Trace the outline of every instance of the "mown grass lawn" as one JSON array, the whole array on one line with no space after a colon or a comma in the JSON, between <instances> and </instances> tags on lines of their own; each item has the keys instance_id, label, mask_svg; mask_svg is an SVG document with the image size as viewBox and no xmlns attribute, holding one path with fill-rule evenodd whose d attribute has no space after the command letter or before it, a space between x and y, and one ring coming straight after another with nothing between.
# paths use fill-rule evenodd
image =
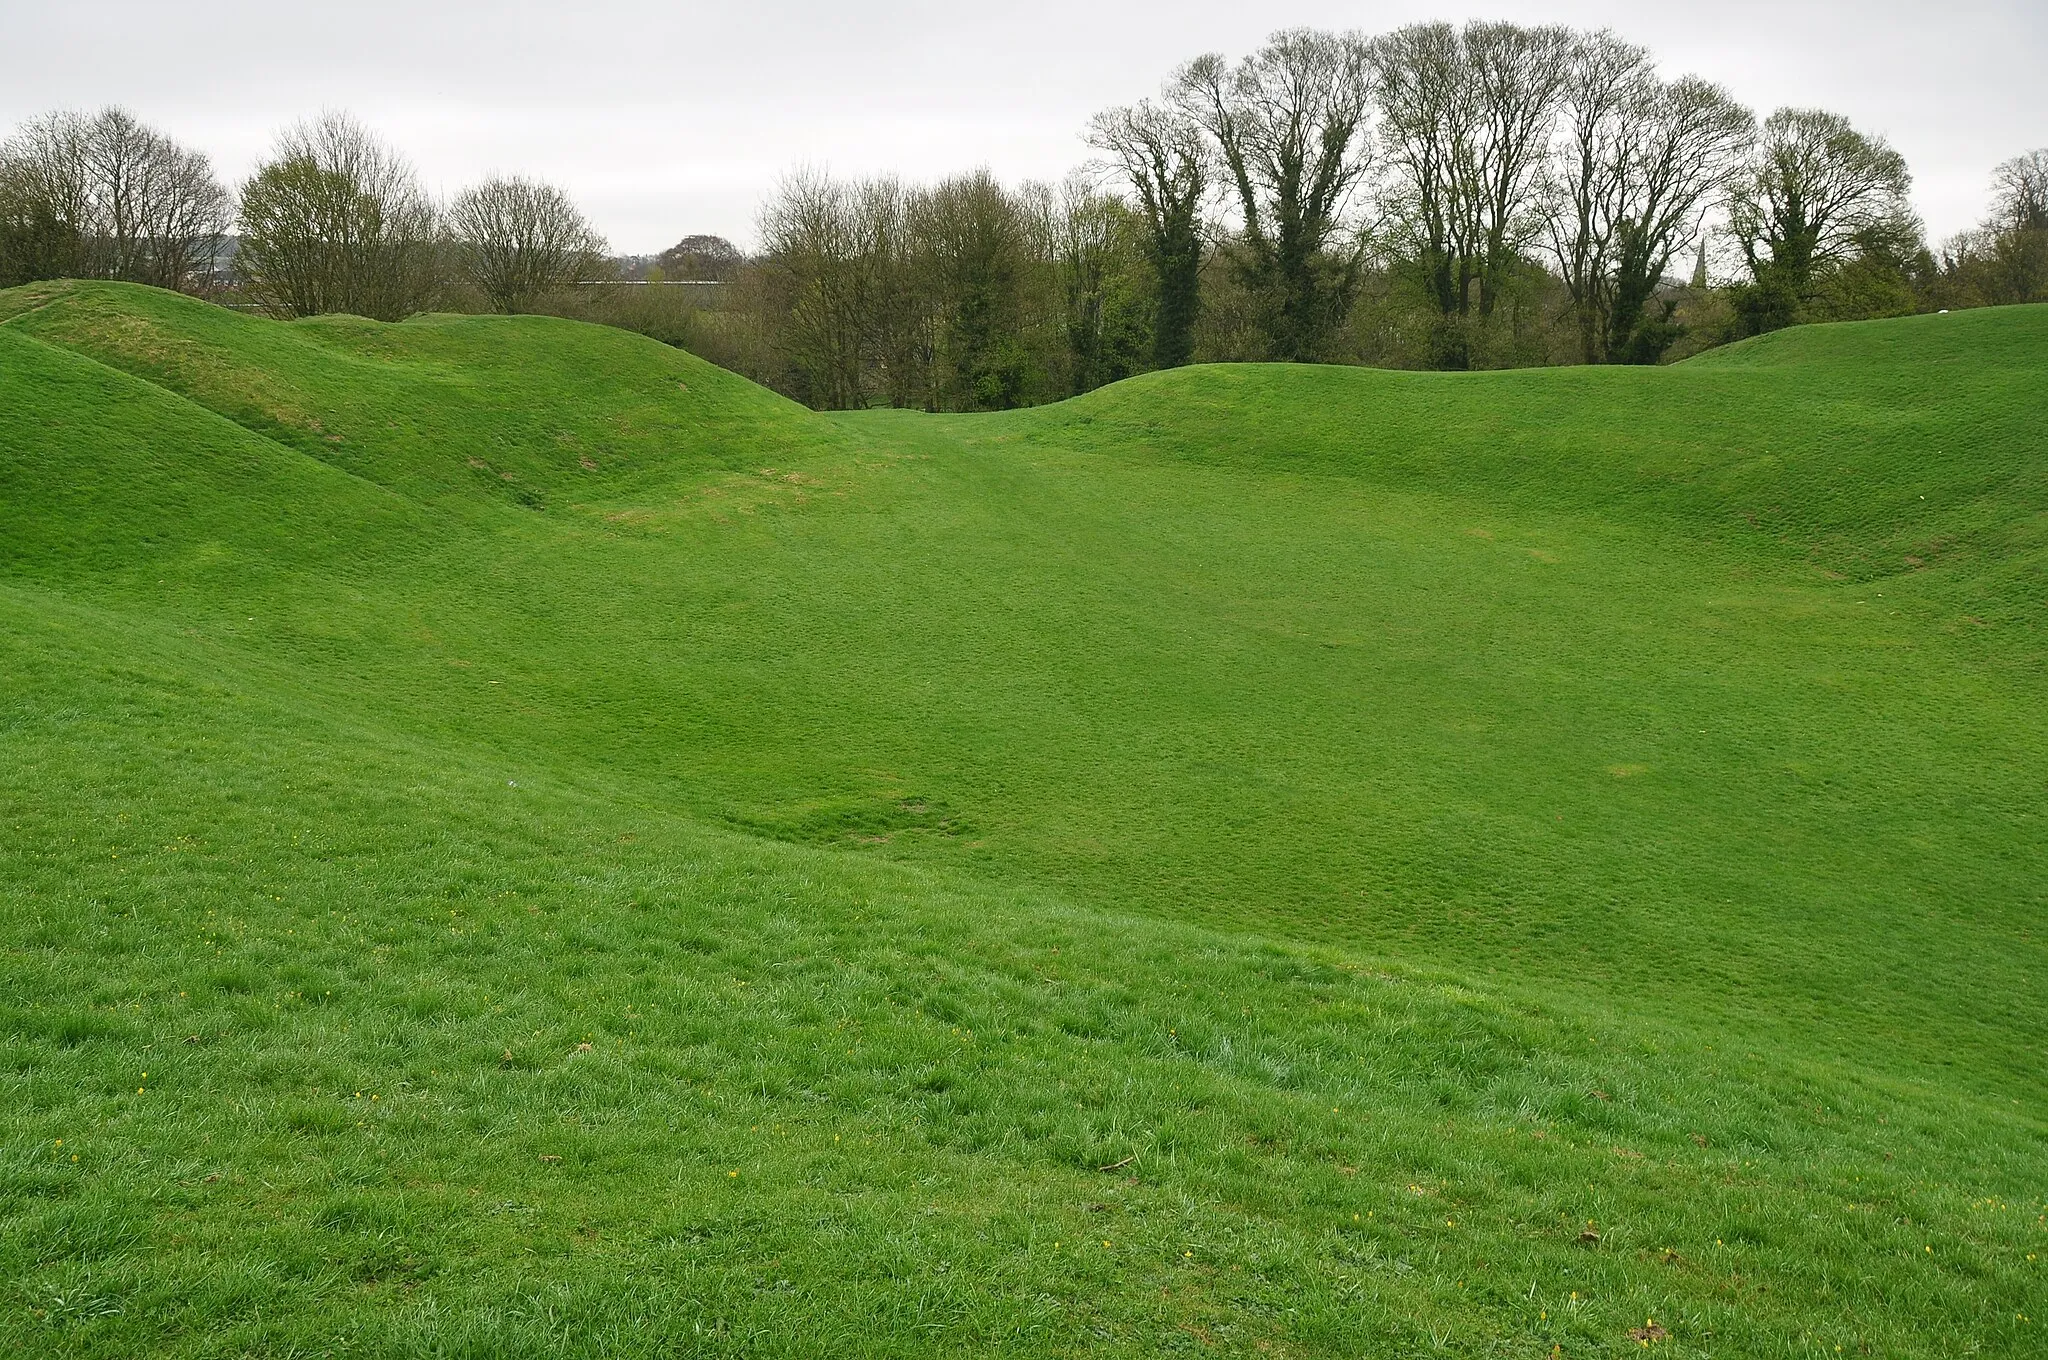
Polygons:
<instances>
[{"instance_id":1,"label":"mown grass lawn","mask_svg":"<svg viewBox=\"0 0 2048 1360\"><path fill-rule=\"evenodd\" d=\"M1183 370L1007 417L813 416L674 351L601 329L547 321L257 322L134 288L55 286L0 299L0 914L7 964L0 1336L31 1354L1083 1353L1900 1355L2037 1350L2048 1196L2041 929L2048 742L2042 651L2048 308L1800 331L1667 370L1442 376L1261 368Z\"/></svg>"}]
</instances>

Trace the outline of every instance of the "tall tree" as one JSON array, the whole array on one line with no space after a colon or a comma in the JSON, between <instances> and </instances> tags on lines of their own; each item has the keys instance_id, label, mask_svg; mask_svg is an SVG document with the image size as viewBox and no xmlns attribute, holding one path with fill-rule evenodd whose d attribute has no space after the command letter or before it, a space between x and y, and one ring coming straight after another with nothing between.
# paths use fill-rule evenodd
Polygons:
<instances>
[{"instance_id":1,"label":"tall tree","mask_svg":"<svg viewBox=\"0 0 2048 1360\"><path fill-rule=\"evenodd\" d=\"M1980 227L1958 234L1945 245L1933 301L1946 306L1996 305L2048 301L2048 149L2038 149L2002 163L1995 171L1991 188L1992 210Z\"/></svg>"},{"instance_id":2,"label":"tall tree","mask_svg":"<svg viewBox=\"0 0 2048 1360\"><path fill-rule=\"evenodd\" d=\"M941 342L936 381L943 403L953 410L1005 410L1023 403L1031 366L1023 336L1024 292L1030 256L1028 222L1020 206L986 168L944 180L914 200L910 222L942 299Z\"/></svg>"},{"instance_id":3,"label":"tall tree","mask_svg":"<svg viewBox=\"0 0 2048 1360\"><path fill-rule=\"evenodd\" d=\"M1994 174L1993 190L1995 219L2003 226L2024 230L2048 230L2048 148L2041 148L2012 158L1998 166Z\"/></svg>"},{"instance_id":4,"label":"tall tree","mask_svg":"<svg viewBox=\"0 0 2048 1360\"><path fill-rule=\"evenodd\" d=\"M527 310L541 293L590 277L607 253L607 246L564 191L551 185L518 178L496 178L462 192L448 213L462 272L484 295L494 309L505 314Z\"/></svg>"},{"instance_id":5,"label":"tall tree","mask_svg":"<svg viewBox=\"0 0 2048 1360\"><path fill-rule=\"evenodd\" d=\"M1096 114L1089 127L1090 144L1108 153L1136 195L1146 228L1146 253L1154 274L1156 294L1152 330L1152 363L1155 368L1178 367L1192 360L1200 303L1199 282L1203 251L1201 215L1208 184L1208 157L1200 126L1182 110L1145 101Z\"/></svg>"},{"instance_id":6,"label":"tall tree","mask_svg":"<svg viewBox=\"0 0 2048 1360\"><path fill-rule=\"evenodd\" d=\"M1600 32L1577 43L1565 92L1565 132L1554 155L1546 209L1550 246L1571 299L1584 362L1655 362L1680 335L1670 319L1674 304L1652 305L1675 256L1701 240L1702 221L1741 168L1755 134L1753 116L1721 88L1690 76L1668 83L1657 78L1646 52Z\"/></svg>"},{"instance_id":7,"label":"tall tree","mask_svg":"<svg viewBox=\"0 0 2048 1360\"><path fill-rule=\"evenodd\" d=\"M1605 322L1605 359L1634 363L1656 363L1680 334L1671 323L1672 303L1653 316L1652 302L1675 256L1698 238L1704 218L1739 169L1755 135L1754 116L1721 87L1689 75L1672 82L1653 81L1642 88L1627 143L1610 226L1614 234L1612 285Z\"/></svg>"},{"instance_id":8,"label":"tall tree","mask_svg":"<svg viewBox=\"0 0 2048 1360\"><path fill-rule=\"evenodd\" d=\"M1573 35L1558 26L1525 28L1508 22L1468 24L1462 38L1474 85L1478 132L1476 152L1467 169L1471 186L1463 193L1480 317L1491 317L1507 281L1540 228L1533 208L1533 185L1544 164L1568 67Z\"/></svg>"},{"instance_id":9,"label":"tall tree","mask_svg":"<svg viewBox=\"0 0 2048 1360\"><path fill-rule=\"evenodd\" d=\"M1575 49L1563 92L1563 131L1553 155L1552 173L1546 187L1546 217L1550 248L1572 306L1582 361L1591 364L1604 360L1619 232L1636 144L1635 123L1657 80L1649 52L1604 30L1583 37Z\"/></svg>"},{"instance_id":10,"label":"tall tree","mask_svg":"<svg viewBox=\"0 0 2048 1360\"><path fill-rule=\"evenodd\" d=\"M77 273L77 263L81 253L81 240L75 224L59 217L49 202L24 189L17 180L12 167L0 161L0 289L38 280L63 277Z\"/></svg>"},{"instance_id":11,"label":"tall tree","mask_svg":"<svg viewBox=\"0 0 2048 1360\"><path fill-rule=\"evenodd\" d=\"M1555 27L1526 28L1506 23L1473 23L1460 30L1442 22L1409 26L1374 41L1371 51L1382 131L1393 179L1386 203L1397 251L1407 257L1441 319L1433 357L1441 367L1464 367L1470 360L1470 320L1488 321L1518 271L1540 220L1531 209L1569 67L1570 33Z\"/></svg>"},{"instance_id":12,"label":"tall tree","mask_svg":"<svg viewBox=\"0 0 2048 1360\"><path fill-rule=\"evenodd\" d=\"M18 130L0 149L0 287L42 278L90 276L86 247L92 231L81 119L77 114L57 113L35 119Z\"/></svg>"},{"instance_id":13,"label":"tall tree","mask_svg":"<svg viewBox=\"0 0 2048 1360\"><path fill-rule=\"evenodd\" d=\"M1994 234L1994 265L2001 300L2016 302L2048 301L2048 147L2011 158L1996 169L1993 186L1994 214L1990 226Z\"/></svg>"},{"instance_id":14,"label":"tall tree","mask_svg":"<svg viewBox=\"0 0 2048 1360\"><path fill-rule=\"evenodd\" d=\"M874 214L864 210L862 190L808 169L786 177L764 208L761 225L765 259L779 286L778 342L799 399L819 409L848 409L867 405L865 370L884 243Z\"/></svg>"},{"instance_id":15,"label":"tall tree","mask_svg":"<svg viewBox=\"0 0 2048 1360\"><path fill-rule=\"evenodd\" d=\"M1478 160L1478 108L1458 32L1446 22L1410 25L1374 40L1371 51L1381 135L1390 178L1384 207L1400 252L1409 259L1438 315L1449 318L1469 310L1471 257L1468 248L1468 168Z\"/></svg>"},{"instance_id":16,"label":"tall tree","mask_svg":"<svg viewBox=\"0 0 2048 1360\"><path fill-rule=\"evenodd\" d=\"M236 260L252 295L275 313L297 316L343 311L389 321L399 319L429 306L440 285L439 214L419 186L411 167L350 116L336 113L293 128L281 136L270 158L241 190L242 237Z\"/></svg>"},{"instance_id":17,"label":"tall tree","mask_svg":"<svg viewBox=\"0 0 2048 1360\"><path fill-rule=\"evenodd\" d=\"M939 382L944 310L942 285L924 239L916 228L924 216L917 208L927 190L905 187L891 177L865 181L860 188L859 204L873 239L876 269L868 332L883 397L898 409L942 410L945 403Z\"/></svg>"},{"instance_id":18,"label":"tall tree","mask_svg":"<svg viewBox=\"0 0 2048 1360\"><path fill-rule=\"evenodd\" d=\"M1904 201L1911 182L1905 160L1880 137L1864 134L1839 115L1816 109L1781 108L1768 118L1751 165L1737 181L1730 205L1730 228L1751 273L1751 286L1737 302L1748 330L1762 331L1790 324L1813 296L1820 277L1856 256L1859 241L1887 234L1909 213Z\"/></svg>"},{"instance_id":19,"label":"tall tree","mask_svg":"<svg viewBox=\"0 0 2048 1360\"><path fill-rule=\"evenodd\" d=\"M1139 372L1151 347L1150 291L1134 276L1149 269L1149 225L1120 198L1100 191L1088 170L1077 169L1054 191L1034 196L1042 219L1040 249L1052 267L1064 340L1064 392L1076 395Z\"/></svg>"},{"instance_id":20,"label":"tall tree","mask_svg":"<svg viewBox=\"0 0 2048 1360\"><path fill-rule=\"evenodd\" d=\"M1371 89L1365 41L1357 35L1294 29L1275 33L1261 50L1231 67L1219 54L1200 57L1182 69L1175 82L1175 104L1204 128L1219 155L1235 195L1240 224L1236 264L1245 286L1262 300L1269 357L1306 362L1324 358L1357 295L1366 242L1349 215L1353 198L1370 168L1368 123Z\"/></svg>"},{"instance_id":21,"label":"tall tree","mask_svg":"<svg viewBox=\"0 0 2048 1360\"><path fill-rule=\"evenodd\" d=\"M1061 236L1064 224L1058 196L1046 185L1009 192L984 169L928 186L907 188L887 179L841 183L808 171L783 182L763 218L764 249L759 266L773 300L767 322L787 366L784 385L798 398L818 407L857 407L879 397L895 405L940 410L1002 409L1066 391L1062 377L1070 371ZM1085 258L1096 248L1084 239L1076 244ZM1083 291L1092 285L1082 276L1073 281Z\"/></svg>"}]
</instances>

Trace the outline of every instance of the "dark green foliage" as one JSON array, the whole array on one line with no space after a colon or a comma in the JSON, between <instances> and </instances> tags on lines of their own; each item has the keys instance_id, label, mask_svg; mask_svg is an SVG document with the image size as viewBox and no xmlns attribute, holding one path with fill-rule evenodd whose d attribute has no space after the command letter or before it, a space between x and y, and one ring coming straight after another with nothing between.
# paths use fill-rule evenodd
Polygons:
<instances>
[{"instance_id":1,"label":"dark green foliage","mask_svg":"<svg viewBox=\"0 0 2048 1360\"><path fill-rule=\"evenodd\" d=\"M1156 306L1152 326L1152 367L1160 369L1179 367L1193 360L1200 305L1199 285L1202 249L1197 225L1191 214L1170 224L1150 252L1156 279Z\"/></svg>"},{"instance_id":2,"label":"dark green foliage","mask_svg":"<svg viewBox=\"0 0 2048 1360\"><path fill-rule=\"evenodd\" d=\"M1753 279L1730 285L1729 298L1735 327L1732 338L1757 336L1792 325L1797 320L1802 301L1795 279L1785 271L1766 266Z\"/></svg>"},{"instance_id":3,"label":"dark green foliage","mask_svg":"<svg viewBox=\"0 0 2048 1360\"><path fill-rule=\"evenodd\" d=\"M38 201L9 198L4 186L0 186L0 288L79 274L84 245L75 226L61 218L52 206Z\"/></svg>"},{"instance_id":4,"label":"dark green foliage","mask_svg":"<svg viewBox=\"0 0 2048 1360\"><path fill-rule=\"evenodd\" d=\"M1685 337L1686 327L1674 319L1678 308L1678 299L1661 297L1646 305L1619 344L1612 344L1609 351L1613 362L1636 365L1653 365L1663 362L1670 350Z\"/></svg>"},{"instance_id":5,"label":"dark green foliage","mask_svg":"<svg viewBox=\"0 0 2048 1360\"><path fill-rule=\"evenodd\" d=\"M1090 122L1090 143L1111 155L1135 197L1142 226L1143 254L1151 269L1151 367L1163 369L1184 365L1194 358L1205 245L1201 217L1209 182L1209 156L1199 123L1184 110L1143 101L1136 105L1105 111Z\"/></svg>"},{"instance_id":6,"label":"dark green foliage","mask_svg":"<svg viewBox=\"0 0 2048 1360\"><path fill-rule=\"evenodd\" d=\"M1069 395L1077 395L1146 370L1157 355L1152 321L1155 309L1153 282L1144 268L1143 230L1136 218L1120 201L1073 190L1056 218L1062 235L1058 272L1065 305L1068 348Z\"/></svg>"},{"instance_id":7,"label":"dark green foliage","mask_svg":"<svg viewBox=\"0 0 2048 1360\"><path fill-rule=\"evenodd\" d=\"M1923 309L1933 289L1936 268L1913 223L1895 220L1873 223L1854 234L1840 259L1803 270L1765 261L1750 280L1735 284L1729 290L1738 336L1756 335L1803 322L1870 319L1906 315Z\"/></svg>"},{"instance_id":8,"label":"dark green foliage","mask_svg":"<svg viewBox=\"0 0 2048 1360\"><path fill-rule=\"evenodd\" d=\"M1023 403L1031 360L1022 335L1027 276L1033 265L1021 215L1001 185L985 170L942 182L917 206L926 265L934 270L943 303L936 387L944 410L1007 410Z\"/></svg>"},{"instance_id":9,"label":"dark green foliage","mask_svg":"<svg viewBox=\"0 0 2048 1360\"><path fill-rule=\"evenodd\" d=\"M1841 116L1814 109L1783 108L1766 120L1754 165L1737 184L1731 207L1731 228L1751 273L1749 284L1735 294L1735 311L1747 334L1758 334L1794 323L1842 270L1858 269L1863 277L1846 281L1852 295L1882 284L1887 259L1908 253L1918 242L1918 226L1903 203L1911 181L1904 159L1881 138L1862 133Z\"/></svg>"},{"instance_id":10,"label":"dark green foliage","mask_svg":"<svg viewBox=\"0 0 2048 1360\"><path fill-rule=\"evenodd\" d=\"M1909 315L1920 309L1936 267L1915 223L1893 219L1872 224L1856 234L1849 259L1813 281L1802 318L1816 321L1866 319Z\"/></svg>"},{"instance_id":11,"label":"dark green foliage","mask_svg":"<svg viewBox=\"0 0 2048 1360\"><path fill-rule=\"evenodd\" d=\"M1676 302L1657 297L1663 286L1663 267L1668 263L1668 244L1661 248L1635 223L1627 223L1619 230L1614 289L1607 318L1606 352L1611 361L1632 364L1656 364L1683 333L1672 321Z\"/></svg>"}]
</instances>

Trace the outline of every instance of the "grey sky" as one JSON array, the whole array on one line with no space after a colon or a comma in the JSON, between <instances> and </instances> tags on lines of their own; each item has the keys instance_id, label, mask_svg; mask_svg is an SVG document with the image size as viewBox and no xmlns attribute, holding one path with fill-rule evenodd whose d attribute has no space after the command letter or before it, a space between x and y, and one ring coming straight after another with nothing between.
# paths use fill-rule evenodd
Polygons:
<instances>
[{"instance_id":1,"label":"grey sky","mask_svg":"<svg viewBox=\"0 0 2048 1360\"><path fill-rule=\"evenodd\" d=\"M1208 49L1241 55L1277 26L1379 29L1423 18L1503 18L1610 27L1658 52L1668 75L1691 71L1723 83L1761 113L1785 103L1827 106L1892 139L1913 166L1916 203L1937 239L1980 217L1990 170L1999 160L2048 141L2048 4L2040 0L1734 0L1672 7L1598 0L1473 4L1067 0L1002 5L904 0L862 5L738 0L722 5L613 1L360 0L350 4L239 0L196 6L61 0L0 0L0 128L47 109L118 102L211 155L229 180L245 174L281 125L328 106L352 110L411 156L429 186L446 194L491 171L524 171L564 184L621 251L655 251L687 232L712 231L750 242L757 203L781 173L805 162L848 173L890 170L918 179L986 163L1005 179L1056 178L1087 155L1078 134L1091 111L1150 93L1174 64Z\"/></svg>"}]
</instances>

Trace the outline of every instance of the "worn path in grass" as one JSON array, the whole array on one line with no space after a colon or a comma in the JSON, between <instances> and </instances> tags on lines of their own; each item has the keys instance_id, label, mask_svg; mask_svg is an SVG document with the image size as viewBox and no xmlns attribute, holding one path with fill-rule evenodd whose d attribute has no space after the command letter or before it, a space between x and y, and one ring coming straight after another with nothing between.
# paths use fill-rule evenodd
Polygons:
<instances>
[{"instance_id":1,"label":"worn path in grass","mask_svg":"<svg viewBox=\"0 0 2048 1360\"><path fill-rule=\"evenodd\" d=\"M276 326L135 289L56 286L0 296L0 561L8 622L0 819L11 965L8 1234L19 1336L109 1353L308 1348L806 1352L804 1321L848 1351L1284 1348L1336 1354L1636 1351L1650 1316L1678 1354L1920 1353L1937 1340L2024 1349L2041 1276L2044 834L2048 741L2041 646L2048 310L1805 330L1663 371L1440 376L1272 368L1188 369L1008 417L813 416L674 351L572 323L453 318Z\"/></svg>"}]
</instances>

